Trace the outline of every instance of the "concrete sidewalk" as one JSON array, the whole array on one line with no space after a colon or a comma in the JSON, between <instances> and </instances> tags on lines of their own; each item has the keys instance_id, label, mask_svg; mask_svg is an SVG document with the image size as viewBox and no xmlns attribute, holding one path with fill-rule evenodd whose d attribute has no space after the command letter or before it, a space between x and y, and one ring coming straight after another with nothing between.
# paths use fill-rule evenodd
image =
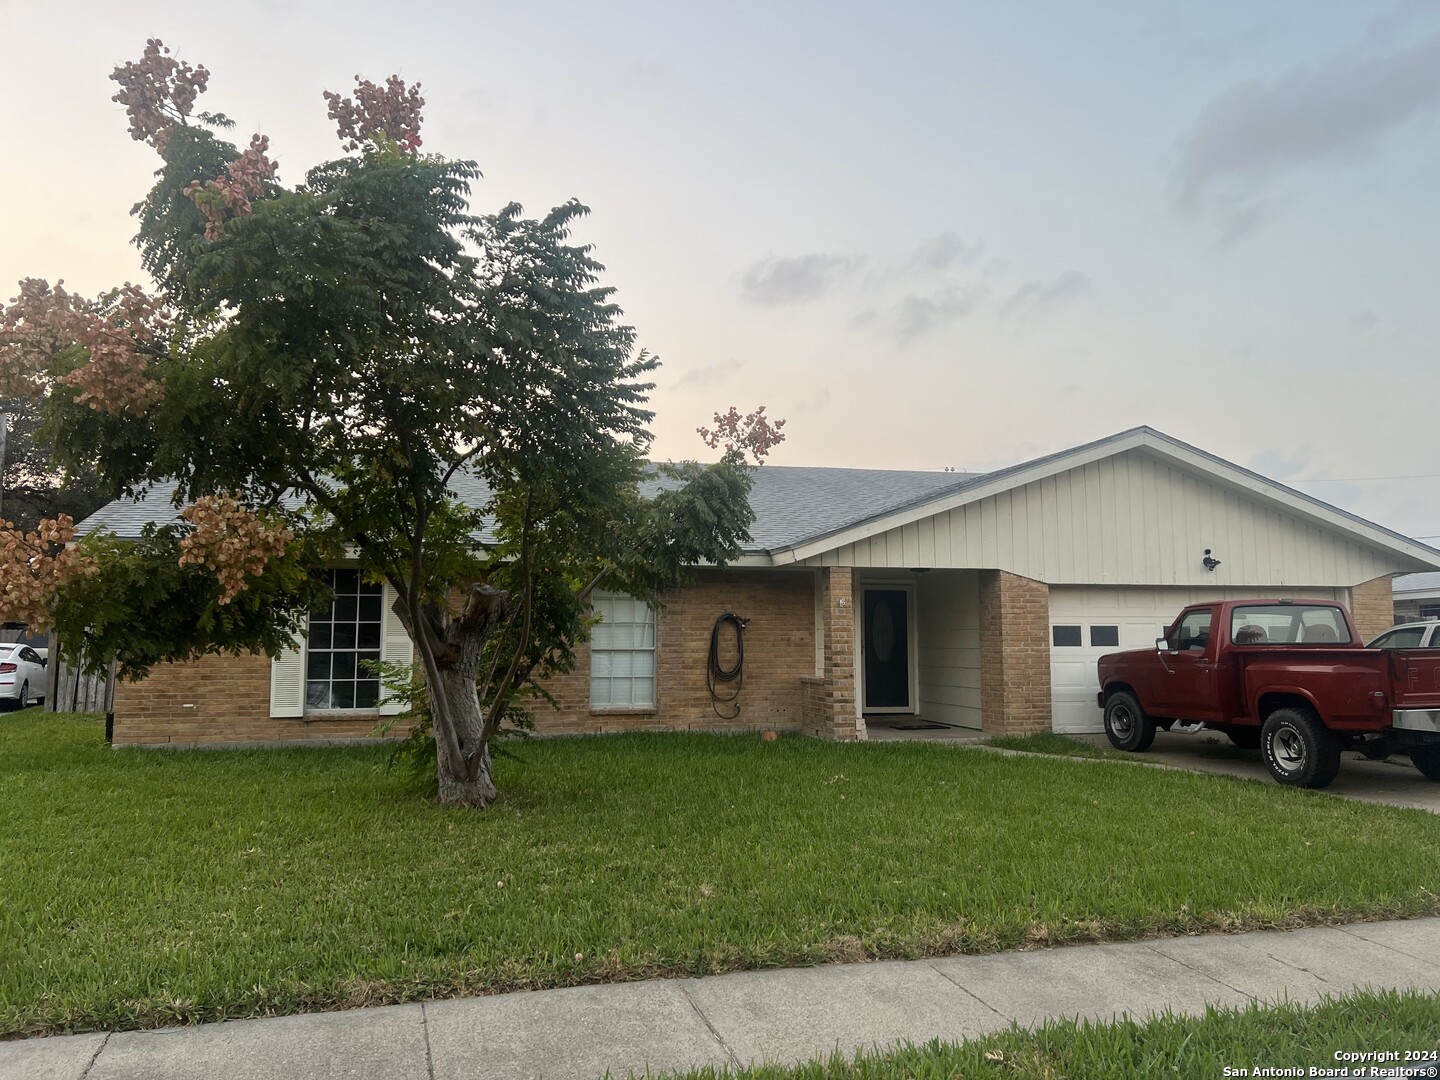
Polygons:
<instances>
[{"instance_id":1,"label":"concrete sidewalk","mask_svg":"<svg viewBox=\"0 0 1440 1080\"><path fill-rule=\"evenodd\" d=\"M1365 986L1440 991L1440 918L1327 928L1171 939L926 960L748 972L705 978L593 986L143 1032L84 1035L0 1043L0 1080L245 1080L280 1077L302 1080L485 1080L522 1077L595 1079L603 1075L768 1061L799 1062L840 1050L938 1038L955 1041L1056 1016L1142 1016L1154 1011L1198 1012L1207 1004L1242 1005L1251 1000L1311 1000Z\"/></svg>"}]
</instances>

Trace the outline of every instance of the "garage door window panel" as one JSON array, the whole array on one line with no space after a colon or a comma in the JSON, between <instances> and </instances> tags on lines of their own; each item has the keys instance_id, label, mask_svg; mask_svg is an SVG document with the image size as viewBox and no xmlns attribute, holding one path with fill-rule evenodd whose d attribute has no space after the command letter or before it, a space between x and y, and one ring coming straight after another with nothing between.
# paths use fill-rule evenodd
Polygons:
<instances>
[{"instance_id":1,"label":"garage door window panel","mask_svg":"<svg viewBox=\"0 0 1440 1080\"><path fill-rule=\"evenodd\" d=\"M1082 643L1082 627L1078 625L1057 625L1052 628L1052 642L1055 647L1080 647Z\"/></svg>"}]
</instances>

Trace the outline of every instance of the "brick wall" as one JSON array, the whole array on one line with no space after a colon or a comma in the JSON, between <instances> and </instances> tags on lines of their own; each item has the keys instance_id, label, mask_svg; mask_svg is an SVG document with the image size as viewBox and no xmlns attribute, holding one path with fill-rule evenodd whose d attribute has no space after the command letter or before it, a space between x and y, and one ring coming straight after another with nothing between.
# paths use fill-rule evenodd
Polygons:
<instances>
[{"instance_id":1,"label":"brick wall","mask_svg":"<svg viewBox=\"0 0 1440 1080\"><path fill-rule=\"evenodd\" d=\"M575 671L547 682L546 689L558 699L559 711L542 701L534 704L537 734L572 734L638 730L742 731L760 729L799 731L805 727L803 678L815 675L814 574L810 571L700 571L695 582L667 595L657 614L657 679L655 708L642 710L591 710L589 703L589 649L580 649ZM706 683L707 659L714 620L728 611L750 620L745 633L744 685L736 702L719 708L726 718L716 715ZM732 639L727 628L721 642L727 650ZM722 652L722 663L730 663L730 654Z\"/></svg>"},{"instance_id":2,"label":"brick wall","mask_svg":"<svg viewBox=\"0 0 1440 1080\"><path fill-rule=\"evenodd\" d=\"M864 727L857 710L855 660L854 574L850 567L828 567L823 570L822 589L823 633L824 637L821 736L839 741L854 741L862 738Z\"/></svg>"},{"instance_id":3,"label":"brick wall","mask_svg":"<svg viewBox=\"0 0 1440 1080\"><path fill-rule=\"evenodd\" d=\"M208 656L190 663L159 665L140 683L116 681L113 700L115 745L148 745L301 741L360 738L370 735L381 718L375 712L332 718L273 718L269 717L270 659L261 653L238 656Z\"/></svg>"},{"instance_id":4,"label":"brick wall","mask_svg":"<svg viewBox=\"0 0 1440 1080\"><path fill-rule=\"evenodd\" d=\"M1351 611L1360 634L1366 640L1378 634L1396 622L1391 576L1383 576L1354 586L1351 590Z\"/></svg>"},{"instance_id":5,"label":"brick wall","mask_svg":"<svg viewBox=\"0 0 1440 1080\"><path fill-rule=\"evenodd\" d=\"M1048 585L1000 570L980 572L980 666L982 729L999 733L1026 733L1047 730L1051 727L1051 701Z\"/></svg>"},{"instance_id":6,"label":"brick wall","mask_svg":"<svg viewBox=\"0 0 1440 1080\"><path fill-rule=\"evenodd\" d=\"M560 706L558 711L543 701L534 703L537 733L568 734L640 730L742 731L760 729L799 731L806 729L803 679L815 677L814 580L813 571L728 571L701 571L696 582L668 595L657 616L657 704L653 710L591 710L589 703L589 653L582 646L574 671L546 683ZM336 718L278 719L269 718L270 660L262 655L207 657L193 663L161 665L140 683L118 683L114 699L116 745L294 741L365 737L380 720L375 713ZM719 707L728 719L715 715L705 681L710 635L716 618L728 611L750 620L745 633L744 684L736 703ZM854 739L853 634L847 625L836 630L848 676L837 667L840 692L812 686L821 709L848 713L849 737ZM836 738L829 723L819 722L813 734Z\"/></svg>"}]
</instances>

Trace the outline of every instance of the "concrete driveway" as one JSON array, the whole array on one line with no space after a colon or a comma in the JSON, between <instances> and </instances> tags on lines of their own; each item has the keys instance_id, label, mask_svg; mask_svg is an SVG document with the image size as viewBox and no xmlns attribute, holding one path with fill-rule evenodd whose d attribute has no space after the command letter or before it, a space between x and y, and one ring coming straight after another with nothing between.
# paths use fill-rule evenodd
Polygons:
<instances>
[{"instance_id":1,"label":"concrete driveway","mask_svg":"<svg viewBox=\"0 0 1440 1080\"><path fill-rule=\"evenodd\" d=\"M1384 762L1369 761L1358 753L1346 752L1336 781L1323 790L1327 793L1363 801L1424 810L1440 815L1440 784L1426 779L1401 755ZM1150 751L1132 756L1137 760L1166 765L1191 771L1224 774L1275 784L1258 750L1243 750L1234 746L1223 735L1206 731L1195 734L1178 734L1159 731ZM1075 736L1098 746L1110 746L1104 735Z\"/></svg>"}]
</instances>

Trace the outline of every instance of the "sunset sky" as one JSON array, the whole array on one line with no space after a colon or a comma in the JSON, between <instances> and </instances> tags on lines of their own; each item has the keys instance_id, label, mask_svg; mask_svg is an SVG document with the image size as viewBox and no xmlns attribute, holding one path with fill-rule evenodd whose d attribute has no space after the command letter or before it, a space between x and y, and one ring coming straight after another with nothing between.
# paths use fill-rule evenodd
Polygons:
<instances>
[{"instance_id":1,"label":"sunset sky","mask_svg":"<svg viewBox=\"0 0 1440 1080\"><path fill-rule=\"evenodd\" d=\"M233 117L238 141L266 132L285 184L341 151L320 93L395 73L424 85L426 150L480 163L474 206L484 212L518 200L536 215L574 195L594 209L583 226L642 341L664 361L653 400L659 457L706 455L693 429L718 408L762 404L789 422L775 464L980 469L1007 464L1144 423L1406 533L1440 544L1440 199L1440 3L814 3L421 4L0 2L0 53L10 135L0 171L0 301L22 276L61 278L83 294L142 277L129 216L159 158L130 138L108 74L154 36L213 74L201 106Z\"/></svg>"}]
</instances>

